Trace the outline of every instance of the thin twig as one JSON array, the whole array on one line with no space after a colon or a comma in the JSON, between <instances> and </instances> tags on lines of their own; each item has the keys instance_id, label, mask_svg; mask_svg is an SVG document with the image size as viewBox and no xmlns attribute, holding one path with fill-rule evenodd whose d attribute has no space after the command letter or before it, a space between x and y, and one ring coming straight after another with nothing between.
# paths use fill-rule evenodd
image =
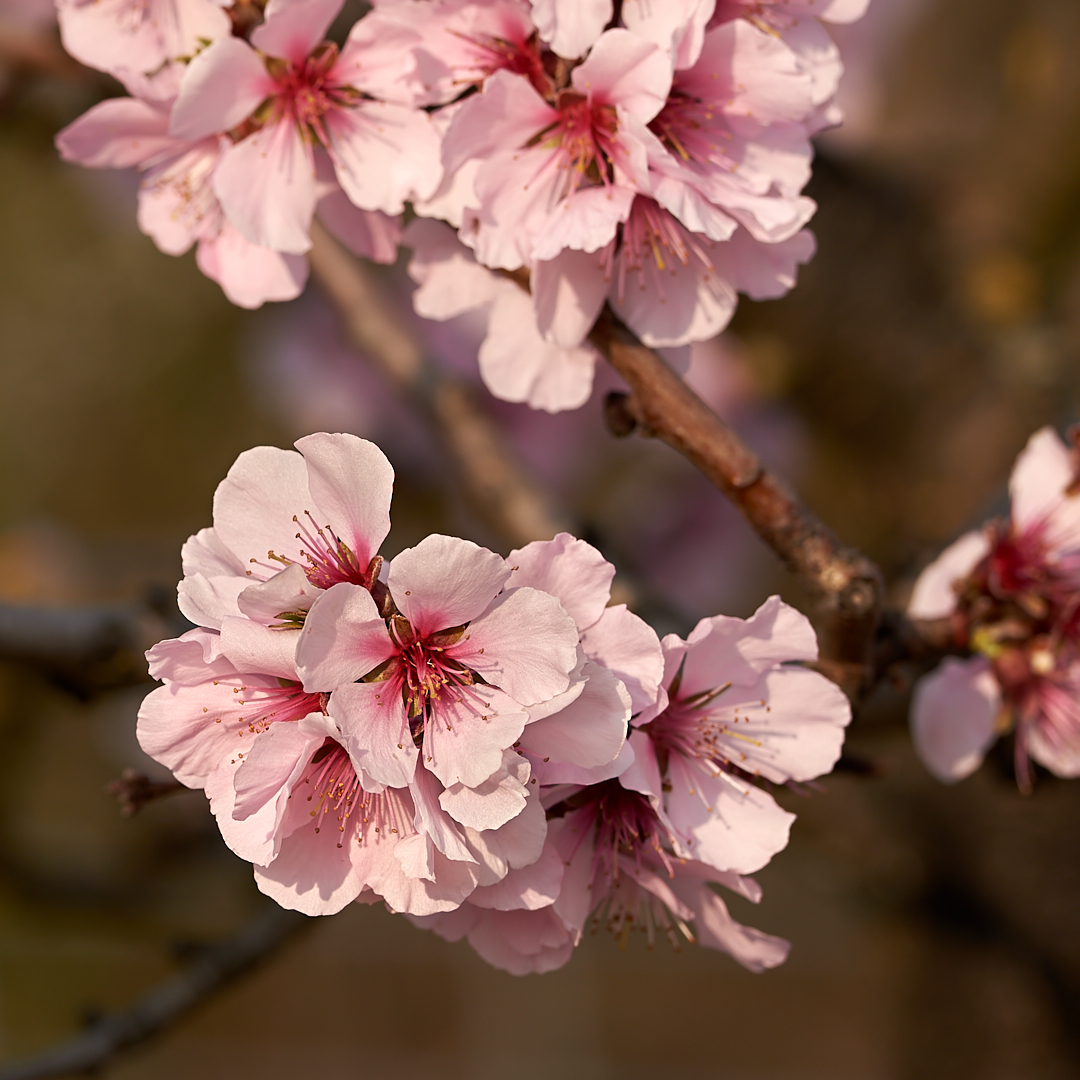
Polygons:
<instances>
[{"instance_id":1,"label":"thin twig","mask_svg":"<svg viewBox=\"0 0 1080 1080\"><path fill-rule=\"evenodd\" d=\"M76 608L0 604L0 660L18 663L38 668L50 679L84 697L100 691L149 682L143 652L161 638L186 629L179 617L157 610L154 606L139 604Z\"/></svg>"},{"instance_id":2,"label":"thin twig","mask_svg":"<svg viewBox=\"0 0 1080 1080\"><path fill-rule=\"evenodd\" d=\"M121 814L125 817L132 817L150 802L175 794L197 790L190 788L174 779L156 781L133 769L129 768L124 770L121 777L108 783L105 788L105 792L115 797L120 804Z\"/></svg>"},{"instance_id":3,"label":"thin twig","mask_svg":"<svg viewBox=\"0 0 1080 1080\"><path fill-rule=\"evenodd\" d=\"M466 493L476 510L514 547L536 539L549 539L567 526L516 459L493 420L481 410L470 387L430 362L412 334L393 316L393 308L374 276L315 222L312 229L312 248L309 254L313 273L341 316L352 342L427 416L451 456Z\"/></svg>"},{"instance_id":4,"label":"thin twig","mask_svg":"<svg viewBox=\"0 0 1080 1080\"><path fill-rule=\"evenodd\" d=\"M823 658L839 664L839 681L854 697L867 688L872 677L872 646L882 612L883 586L880 570L866 555L844 544L790 491L657 353L643 345L606 309L590 338L631 387L631 395L609 401L608 420L616 434L627 434L634 429L665 441L693 462L736 506L763 539L811 592L821 633Z\"/></svg>"},{"instance_id":5,"label":"thin twig","mask_svg":"<svg viewBox=\"0 0 1080 1080\"><path fill-rule=\"evenodd\" d=\"M305 916L268 904L259 914L232 936L201 951L197 958L180 972L152 988L128 1009L106 1015L94 1021L83 1034L34 1058L0 1069L0 1080L38 1080L84 1074L98 1069L122 1052L168 1028L193 1008L225 989L250 968L270 958L291 935L310 922Z\"/></svg>"}]
</instances>

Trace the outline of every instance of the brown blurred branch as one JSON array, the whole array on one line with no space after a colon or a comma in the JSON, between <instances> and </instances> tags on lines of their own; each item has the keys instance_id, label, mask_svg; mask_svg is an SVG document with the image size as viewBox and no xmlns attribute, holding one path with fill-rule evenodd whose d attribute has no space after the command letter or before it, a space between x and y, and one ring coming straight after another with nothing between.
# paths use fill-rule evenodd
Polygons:
<instances>
[{"instance_id":1,"label":"brown blurred branch","mask_svg":"<svg viewBox=\"0 0 1080 1080\"><path fill-rule=\"evenodd\" d=\"M514 547L538 539L549 539L567 526L506 445L496 424L483 412L468 385L441 370L426 358L419 343L397 319L375 276L315 222L312 229L311 267L314 275L341 316L352 342L426 415L451 456L466 493L478 512Z\"/></svg>"},{"instance_id":2,"label":"brown blurred branch","mask_svg":"<svg viewBox=\"0 0 1080 1080\"><path fill-rule=\"evenodd\" d=\"M186 626L177 614L160 610L152 603L80 608L62 608L0 604L0 660L35 667L51 680L83 697L102 691L150 682L143 652L163 637L182 631Z\"/></svg>"},{"instance_id":3,"label":"brown blurred branch","mask_svg":"<svg viewBox=\"0 0 1080 1080\"><path fill-rule=\"evenodd\" d=\"M89 81L101 78L96 73L82 66L64 51L54 27L36 29L20 26L0 18L0 63L21 72L41 74L72 81Z\"/></svg>"},{"instance_id":4,"label":"brown blurred branch","mask_svg":"<svg viewBox=\"0 0 1080 1080\"><path fill-rule=\"evenodd\" d=\"M855 695L869 685L872 669L872 644L882 614L883 584L880 570L867 556L843 543L790 491L657 353L646 347L606 309L593 331L591 340L629 384L632 394L609 400L608 420L615 434L629 434L633 429L665 441L695 464L736 506L762 538L811 592L821 633L823 659L844 665L843 687Z\"/></svg>"},{"instance_id":5,"label":"brown blurred branch","mask_svg":"<svg viewBox=\"0 0 1080 1080\"><path fill-rule=\"evenodd\" d=\"M0 1069L0 1080L39 1080L83 1074L97 1070L123 1051L162 1032L195 1007L226 988L252 967L270 958L287 939L309 921L305 916L267 904L262 912L232 936L203 950L197 958L180 972L149 990L128 1009L106 1015L93 1022L83 1034L35 1058Z\"/></svg>"},{"instance_id":6,"label":"brown blurred branch","mask_svg":"<svg viewBox=\"0 0 1080 1080\"><path fill-rule=\"evenodd\" d=\"M128 817L134 816L148 803L170 795L197 790L187 786L174 779L155 781L134 769L129 768L124 770L121 777L107 784L105 788L106 793L114 796L119 801L122 816Z\"/></svg>"}]
</instances>

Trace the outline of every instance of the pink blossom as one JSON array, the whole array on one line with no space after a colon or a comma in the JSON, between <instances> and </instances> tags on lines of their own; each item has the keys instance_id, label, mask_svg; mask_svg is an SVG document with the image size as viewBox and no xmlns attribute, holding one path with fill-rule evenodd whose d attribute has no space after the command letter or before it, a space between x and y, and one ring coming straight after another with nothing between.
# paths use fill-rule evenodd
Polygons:
<instances>
[{"instance_id":1,"label":"pink blossom","mask_svg":"<svg viewBox=\"0 0 1080 1080\"><path fill-rule=\"evenodd\" d=\"M310 247L309 230L317 199L315 145L326 147L342 190L360 208L398 214L407 198L429 196L439 184L437 137L425 113L400 105L365 98L365 92L380 89L400 61L386 61L361 20L354 28L342 52L322 39L342 0L271 0L265 22L251 34L252 46L234 37L215 42L189 63L171 119L172 134L193 140L222 132L235 132L236 141L224 150L212 184L229 220L252 242L288 253L302 253Z\"/></svg>"},{"instance_id":2,"label":"pink blossom","mask_svg":"<svg viewBox=\"0 0 1080 1080\"><path fill-rule=\"evenodd\" d=\"M444 105L458 97L470 86L479 86L496 71L504 70L527 77L542 94L550 87L550 79L544 69L527 0L385 0L365 20L371 35L391 33L403 26L415 36L409 45L410 66L399 80L399 94L403 83L411 105Z\"/></svg>"},{"instance_id":3,"label":"pink blossom","mask_svg":"<svg viewBox=\"0 0 1080 1080\"><path fill-rule=\"evenodd\" d=\"M674 634L664 638L664 696L636 719L632 743L636 762L621 778L621 784L647 795L678 841L679 849L716 869L746 874L757 870L786 845L793 817L754 783L759 778L778 784L807 781L831 770L839 756L850 711L847 699L832 681L791 662L817 659L817 640L807 619L774 595L748 621L719 615L699 622L685 642Z\"/></svg>"},{"instance_id":4,"label":"pink blossom","mask_svg":"<svg viewBox=\"0 0 1080 1080\"><path fill-rule=\"evenodd\" d=\"M439 802L454 819L474 827L496 828L521 812L527 790L505 758L530 721L530 709L552 701L586 679L580 672L577 628L554 596L531 588L506 588L512 571L502 558L465 540L433 535L391 561L386 586L391 614L384 617L366 589L352 584L336 584L311 605L297 648L297 662L307 688L332 691L329 709L341 727L351 755L376 782L403 787L421 770L432 772L445 787Z\"/></svg>"},{"instance_id":5,"label":"pink blossom","mask_svg":"<svg viewBox=\"0 0 1080 1080\"><path fill-rule=\"evenodd\" d=\"M297 441L298 452L262 446L242 453L214 494L214 526L190 538L183 548L184 578L178 589L181 611L196 624L219 629L224 618L243 614L269 626L280 613L292 613L298 620L321 590L345 581L370 589L379 572L378 548L388 532L393 470L383 454L371 443L347 434L319 434Z\"/></svg>"},{"instance_id":6,"label":"pink blossom","mask_svg":"<svg viewBox=\"0 0 1080 1080\"><path fill-rule=\"evenodd\" d=\"M69 53L84 64L117 75L130 72L139 75L149 74L172 61L193 55L203 43L229 36L231 24L223 6L211 0L57 0L57 12L63 44Z\"/></svg>"},{"instance_id":7,"label":"pink blossom","mask_svg":"<svg viewBox=\"0 0 1080 1080\"><path fill-rule=\"evenodd\" d=\"M140 710L138 734L144 749L190 786L205 788L224 839L238 855L254 863L258 887L284 905L313 915L333 913L365 892L373 892L395 910L424 914L452 909L478 885L494 885L513 868L526 866L540 857L545 833L543 813L534 794L512 824L487 834L454 823L439 806L439 785L426 773L423 782L392 790L372 781L350 760L337 725L325 713L327 695L303 692L291 654L297 636L294 631L275 631L227 618L221 634L197 628L178 640L159 643L149 654L152 673L166 684L149 695ZM527 780L529 767L521 763L517 775Z\"/></svg>"},{"instance_id":8,"label":"pink blossom","mask_svg":"<svg viewBox=\"0 0 1080 1080\"><path fill-rule=\"evenodd\" d=\"M756 882L677 855L676 841L648 799L612 780L591 787L572 789L549 805L548 846L558 852L564 864L558 898L549 907L488 910L469 902L450 915L412 920L454 941L465 935L485 961L516 974L551 970L566 963L591 917L594 930L604 925L622 945L635 928L644 934L650 947L662 935L677 950L683 940L728 953L749 970L759 972L783 963L790 947L787 942L736 922L710 884L721 884L756 903L761 894Z\"/></svg>"},{"instance_id":9,"label":"pink blossom","mask_svg":"<svg viewBox=\"0 0 1080 1080\"><path fill-rule=\"evenodd\" d=\"M406 230L403 241L414 250L408 273L419 286L413 297L415 311L423 317L443 321L475 309L487 313L487 331L477 354L481 377L492 394L505 401L524 401L533 407L553 412L580 407L590 396L598 354L592 347L578 342L569 348L544 339L539 332L530 297L517 284L481 266L447 226L431 220L417 219Z\"/></svg>"},{"instance_id":10,"label":"pink blossom","mask_svg":"<svg viewBox=\"0 0 1080 1080\"><path fill-rule=\"evenodd\" d=\"M308 270L306 261L298 256L283 254L250 243L225 219L211 186L226 143L216 135L192 141L169 136L167 108L133 98L113 98L98 104L58 134L56 142L63 159L96 168L137 167L143 174L140 184L138 219L140 228L167 254L180 255L197 243L197 258L201 271L220 284L231 301L245 307L259 307L264 301L293 299L303 290Z\"/></svg>"},{"instance_id":11,"label":"pink blossom","mask_svg":"<svg viewBox=\"0 0 1080 1080\"><path fill-rule=\"evenodd\" d=\"M647 190L647 152L655 140L644 127L662 107L670 87L672 69L663 51L624 30L611 30L599 39L584 63L572 70L570 86L549 105L524 77L500 70L487 80L481 93L465 101L457 112L444 140L443 159L450 176L472 159L483 162L475 182L476 209L466 214L461 236L486 266L510 269L553 256L565 246L592 252L608 243L629 212L635 190Z\"/></svg>"},{"instance_id":12,"label":"pink blossom","mask_svg":"<svg viewBox=\"0 0 1080 1080\"><path fill-rule=\"evenodd\" d=\"M544 337L568 349L580 343L588 333L605 302L650 347L673 347L707 339L722 331L734 313L739 290L758 300L781 296L794 284L797 264L808 261L815 249L813 238L806 230L781 242L761 243L740 227L723 243L690 231L651 198L637 196L619 237L595 255L566 249L550 260L536 263L532 278L537 324Z\"/></svg>"},{"instance_id":13,"label":"pink blossom","mask_svg":"<svg viewBox=\"0 0 1080 1080\"><path fill-rule=\"evenodd\" d=\"M1080 776L1080 495L1076 486L1080 470L1075 452L1047 427L1033 435L1014 468L1010 482L1010 518L961 537L924 571L914 589L908 613L915 618L951 618L958 637L966 640L977 655L970 660L947 660L917 686L912 703L912 727L916 748L930 772L947 783L973 773L998 735L1015 728L1016 775L1022 789L1031 787L1030 757L1060 776Z\"/></svg>"}]
</instances>

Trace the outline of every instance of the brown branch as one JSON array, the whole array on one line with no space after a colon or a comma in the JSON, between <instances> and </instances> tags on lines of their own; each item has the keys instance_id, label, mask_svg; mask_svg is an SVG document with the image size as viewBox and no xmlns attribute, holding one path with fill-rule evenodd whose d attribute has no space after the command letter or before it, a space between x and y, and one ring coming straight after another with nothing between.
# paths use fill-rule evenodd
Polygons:
<instances>
[{"instance_id":1,"label":"brown branch","mask_svg":"<svg viewBox=\"0 0 1080 1080\"><path fill-rule=\"evenodd\" d=\"M471 504L510 545L519 546L535 539L549 539L567 526L516 459L493 420L481 410L470 387L430 362L409 330L394 318L392 307L375 277L315 222L312 229L311 267L314 275L341 316L353 344L373 361L384 375L425 414L448 451Z\"/></svg>"},{"instance_id":2,"label":"brown branch","mask_svg":"<svg viewBox=\"0 0 1080 1080\"><path fill-rule=\"evenodd\" d=\"M189 625L173 611L161 611L153 603L77 608L0 604L0 660L17 663L38 669L49 679L84 697L101 691L150 682L143 652L162 638L187 629Z\"/></svg>"},{"instance_id":3,"label":"brown branch","mask_svg":"<svg viewBox=\"0 0 1080 1080\"><path fill-rule=\"evenodd\" d=\"M590 338L631 387L631 395L609 399L607 417L614 434L627 434L635 428L645 435L662 439L689 459L735 504L755 530L811 592L821 633L823 658L834 665L837 680L855 697L869 687L873 673L872 645L882 612L883 584L879 568L860 552L844 544L778 479L660 356L645 346L605 309Z\"/></svg>"},{"instance_id":4,"label":"brown branch","mask_svg":"<svg viewBox=\"0 0 1080 1080\"><path fill-rule=\"evenodd\" d=\"M175 794L197 790L187 786L174 779L156 781L133 769L129 768L124 770L121 777L108 783L105 788L106 793L115 797L119 801L122 817L132 817L150 802Z\"/></svg>"},{"instance_id":5,"label":"brown branch","mask_svg":"<svg viewBox=\"0 0 1080 1080\"><path fill-rule=\"evenodd\" d=\"M149 990L128 1009L106 1015L94 1021L83 1034L34 1058L0 1069L0 1080L39 1080L83 1074L98 1070L123 1051L162 1032L195 1007L226 988L252 967L270 958L289 937L310 922L305 916L267 904L262 912L231 937L202 951L197 958L180 972Z\"/></svg>"}]
</instances>

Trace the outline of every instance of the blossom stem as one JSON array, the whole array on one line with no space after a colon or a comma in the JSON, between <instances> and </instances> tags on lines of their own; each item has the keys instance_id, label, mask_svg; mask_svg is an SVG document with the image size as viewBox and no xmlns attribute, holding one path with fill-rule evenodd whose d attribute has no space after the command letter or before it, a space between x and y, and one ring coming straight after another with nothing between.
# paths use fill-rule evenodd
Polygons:
<instances>
[{"instance_id":1,"label":"blossom stem","mask_svg":"<svg viewBox=\"0 0 1080 1080\"><path fill-rule=\"evenodd\" d=\"M642 434L659 438L684 455L735 504L755 530L808 589L814 599L824 659L835 663L839 682L853 696L867 689L873 676L872 648L882 615L884 588L880 569L863 553L842 543L745 444L656 352L646 347L605 308L591 335L591 340L627 382L633 393L609 406L608 416L614 419L617 434L636 429Z\"/></svg>"}]
</instances>

